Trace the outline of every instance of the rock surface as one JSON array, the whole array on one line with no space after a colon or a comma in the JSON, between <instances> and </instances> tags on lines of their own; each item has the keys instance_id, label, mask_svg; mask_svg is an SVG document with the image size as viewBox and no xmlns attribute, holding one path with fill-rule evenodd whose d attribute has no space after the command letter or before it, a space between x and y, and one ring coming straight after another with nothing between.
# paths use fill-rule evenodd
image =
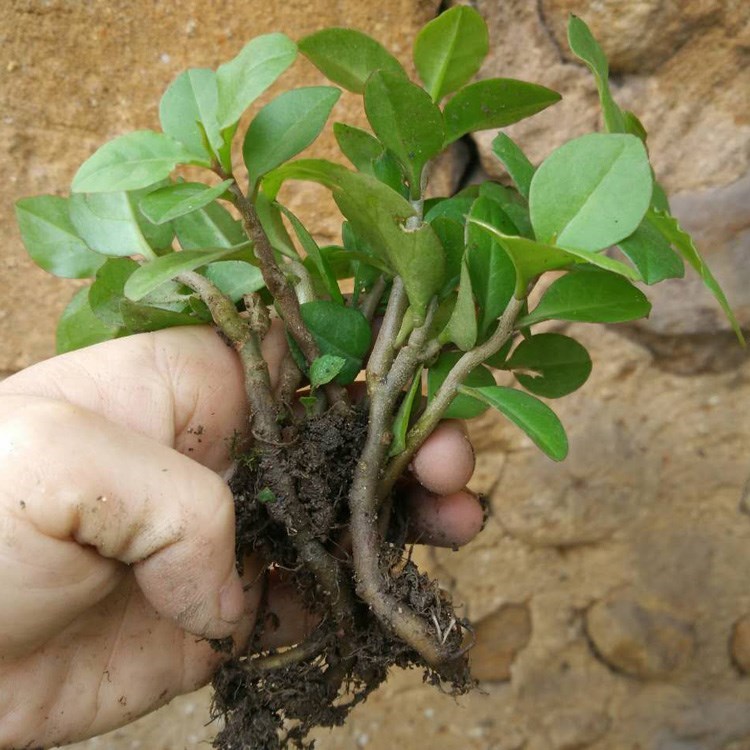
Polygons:
<instances>
[{"instance_id":1,"label":"rock surface","mask_svg":"<svg viewBox=\"0 0 750 750\"><path fill-rule=\"evenodd\" d=\"M470 653L470 663L473 676L482 683L487 682L503 682L511 679L511 668L519 652L528 645L532 630L530 614L527 606L522 604L508 604L501 607L474 624L475 644Z\"/></svg>"},{"instance_id":2,"label":"rock surface","mask_svg":"<svg viewBox=\"0 0 750 750\"><path fill-rule=\"evenodd\" d=\"M471 428L478 451L474 488L489 495L494 509L483 535L466 550L421 552L422 561L465 603L464 613L477 623L492 623L521 602L528 611L529 632L515 641L513 660L479 691L457 702L424 685L417 673L397 673L341 730L320 733L319 750L414 748L486 750L634 750L750 750L750 681L746 676L746 625L750 604L746 573L750 560L750 361L730 338L713 302L699 284L657 286L654 313L644 325L606 330L570 325L569 332L589 347L596 366L584 389L555 405L570 435L571 459L560 466L546 462L514 426L489 413ZM390 43L404 61L413 29L436 11L437 1L390 0L368 5L347 0L334 4L297 0L281 5L253 0L212 4L186 0L179 7L137 0L118 3L17 0L0 6L0 160L8 177L0 188L0 227L7 239L0 251L4 285L0 372L10 371L52 354L54 320L72 291L69 284L49 278L25 259L13 225L11 201L24 195L64 190L77 166L104 139L130 129L155 126L158 96L170 79L186 66L214 65L231 56L251 34L282 28L294 37L330 23L355 25ZM493 52L485 74L534 79L566 93L563 103L509 130L538 162L565 139L598 126L595 90L586 70L563 53L565 14L572 9L589 22L611 57L615 97L642 117L659 177L672 195L675 210L697 236L744 323L750 322L750 205L747 173L750 162L750 4L728 0L677 3L574 0L476 0L492 27ZM694 637L690 658L669 660L680 669L648 669L645 680L612 670L590 646L586 621L620 591L633 591L638 606L668 615L678 634ZM199 750L214 732L206 723L208 696L206 691L183 698L129 727L76 747L115 750ZM320 237L331 237L333 224L320 191L304 189L289 197L297 211L317 218ZM485 169L496 170L488 148L494 132L477 138ZM501 654L512 627L485 641L488 650ZM300 84L321 80L310 67L300 72ZM349 104L345 96L335 116L346 120ZM45 312L26 312L39 299Z\"/></svg>"}]
</instances>

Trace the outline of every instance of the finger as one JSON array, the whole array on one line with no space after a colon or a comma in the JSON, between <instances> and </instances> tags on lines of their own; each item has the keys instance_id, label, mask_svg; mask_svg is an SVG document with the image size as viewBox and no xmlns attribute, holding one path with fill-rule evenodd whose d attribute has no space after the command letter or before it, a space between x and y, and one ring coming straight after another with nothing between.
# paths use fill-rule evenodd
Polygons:
<instances>
[{"instance_id":1,"label":"finger","mask_svg":"<svg viewBox=\"0 0 750 750\"><path fill-rule=\"evenodd\" d=\"M247 407L242 370L237 356L211 328L196 326L170 329L110 341L47 360L6 379L0 386L0 393L37 395L66 401L94 412L162 443L173 447L219 472L229 466L228 440L236 433L244 431L247 421ZM273 379L286 349L285 338L279 334L280 324L275 324L266 338L263 348Z\"/></svg>"},{"instance_id":2,"label":"finger","mask_svg":"<svg viewBox=\"0 0 750 750\"><path fill-rule=\"evenodd\" d=\"M234 566L234 512L231 492L218 475L170 448L114 424L100 416L62 402L24 397L22 401L4 398L6 417L0 433L0 488L2 500L23 524L53 540L95 548L99 555L131 565L148 601L161 616L169 617L189 632L210 637L223 637L235 631L244 613L243 589ZM37 608L43 623L54 624L99 600L84 578L80 586L57 586L52 590L34 584L35 567L24 572L28 579L17 581L19 606L28 612L30 622ZM19 509L18 497L25 498Z\"/></svg>"},{"instance_id":3,"label":"finger","mask_svg":"<svg viewBox=\"0 0 750 750\"><path fill-rule=\"evenodd\" d=\"M415 455L410 468L417 479L426 489L439 495L448 495L458 492L465 487L473 474L475 463L474 452L463 422L456 420L446 420L439 424Z\"/></svg>"},{"instance_id":4,"label":"finger","mask_svg":"<svg viewBox=\"0 0 750 750\"><path fill-rule=\"evenodd\" d=\"M485 519L485 512L477 496L465 489L445 496L434 495L423 488L417 488L406 499L408 518L408 540L414 543L453 548L463 546L473 539L482 529Z\"/></svg>"}]
</instances>

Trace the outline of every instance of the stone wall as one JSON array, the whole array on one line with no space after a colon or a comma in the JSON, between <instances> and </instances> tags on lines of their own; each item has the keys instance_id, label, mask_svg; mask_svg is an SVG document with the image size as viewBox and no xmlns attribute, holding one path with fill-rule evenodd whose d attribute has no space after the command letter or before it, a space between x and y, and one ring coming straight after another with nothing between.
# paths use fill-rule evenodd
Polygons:
<instances>
[{"instance_id":1,"label":"stone wall","mask_svg":"<svg viewBox=\"0 0 750 750\"><path fill-rule=\"evenodd\" d=\"M320 748L412 748L498 750L750 750L750 361L734 343L710 296L694 280L658 286L653 316L638 325L605 329L570 325L571 332L590 348L596 368L584 390L556 405L571 437L571 456L562 466L549 463L511 426L489 415L472 427L479 455L475 487L491 497L493 512L481 538L462 552L421 552L423 559L465 605L465 611L477 624L476 668L484 690L457 702L423 686L417 674L398 674L339 731L321 734ZM1 315L0 370L11 371L52 353L53 322L70 293L70 284L48 278L22 255L9 204L18 196L64 189L78 164L103 139L133 128L154 126L159 93L184 66L215 65L233 54L248 36L280 28L294 37L328 24L354 25L389 43L405 62L413 30L437 11L437 2L382 0L379 4L292 2L282 5L251 0L210 4L187 0L179 6L142 0L118 3L15 0L0 7L0 124L6 180L0 191L0 225L8 239L0 250L5 282ZM493 51L484 74L537 80L564 93L563 103L509 130L538 161L564 139L591 130L598 122L595 92L589 74L565 52L564 27L569 10L584 16L610 56L615 97L637 112L651 133L649 145L659 177L673 196L673 208L698 238L746 328L750 316L750 5L733 0L625 3L614 0L478 0L475 4L490 22ZM155 715L84 747L197 749L212 730L204 727L206 693L183 697ZM319 234L331 235L333 223L320 207L321 193L306 190L290 197L301 212L317 217ZM501 177L488 151L491 132L477 138L482 169ZM45 313L31 317L23 307L39 299ZM302 64L299 80L317 81L316 73ZM336 115L343 118L352 101L345 97ZM317 147L323 154L332 147L329 139Z\"/></svg>"}]
</instances>

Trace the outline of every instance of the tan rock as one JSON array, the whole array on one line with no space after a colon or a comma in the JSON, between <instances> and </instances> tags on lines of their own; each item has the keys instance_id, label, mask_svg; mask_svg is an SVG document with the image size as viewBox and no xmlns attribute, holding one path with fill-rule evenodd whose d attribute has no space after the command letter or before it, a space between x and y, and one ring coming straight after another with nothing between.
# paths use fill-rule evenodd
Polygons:
<instances>
[{"instance_id":1,"label":"tan rock","mask_svg":"<svg viewBox=\"0 0 750 750\"><path fill-rule=\"evenodd\" d=\"M598 655L612 668L634 677L645 679L665 677L683 668L689 661L695 648L694 635L689 624L638 599L632 592L620 592L596 603L587 613L586 622L587 633Z\"/></svg>"},{"instance_id":2,"label":"tan rock","mask_svg":"<svg viewBox=\"0 0 750 750\"><path fill-rule=\"evenodd\" d=\"M611 718L603 712L589 711L582 709L563 709L547 715L543 720L543 725L552 750L583 750L604 737L611 726Z\"/></svg>"},{"instance_id":3,"label":"tan rock","mask_svg":"<svg viewBox=\"0 0 750 750\"><path fill-rule=\"evenodd\" d=\"M473 675L481 682L497 682L511 680L511 667L518 653L527 646L531 637L532 625L528 606L521 604L510 604L503 606L486 616L474 625L476 642L470 653L470 662Z\"/></svg>"},{"instance_id":4,"label":"tan rock","mask_svg":"<svg viewBox=\"0 0 750 750\"><path fill-rule=\"evenodd\" d=\"M733 662L738 669L744 674L750 674L750 615L747 615L736 621L733 627L730 642L730 651Z\"/></svg>"}]
</instances>

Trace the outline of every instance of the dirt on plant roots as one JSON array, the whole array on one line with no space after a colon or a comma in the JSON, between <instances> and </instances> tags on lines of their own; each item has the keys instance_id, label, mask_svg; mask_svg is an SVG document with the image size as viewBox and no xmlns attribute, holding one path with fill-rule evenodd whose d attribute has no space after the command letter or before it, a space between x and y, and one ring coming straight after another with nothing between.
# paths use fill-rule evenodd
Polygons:
<instances>
[{"instance_id":1,"label":"dirt on plant roots","mask_svg":"<svg viewBox=\"0 0 750 750\"><path fill-rule=\"evenodd\" d=\"M270 504L284 501L272 492L274 474L282 471L292 478L314 535L340 567L353 591L353 568L347 547L348 495L367 429L366 411L356 407L344 415L331 412L306 419L283 429L284 443L261 450L254 447L236 450L238 467L230 483L235 498L237 531L237 558L240 563L250 553L258 554L291 579L303 604L321 620L308 639L287 650L259 652L258 643L265 628L274 626L269 612L260 611L247 656L234 657L220 668L214 679L213 717L222 719L224 725L213 744L221 750L269 750L313 747L306 737L313 728L342 725L349 712L385 680L391 667L423 667L425 680L458 695L474 686L463 654L440 668L427 666L418 653L383 626L364 603L356 600L353 615L343 626L331 610L336 593L324 590L300 557L290 532L270 514ZM447 595L412 562L405 538L406 523L396 512L379 557L389 593L426 620L451 651L460 655L465 631ZM231 643L216 643L216 648L231 648Z\"/></svg>"}]
</instances>

